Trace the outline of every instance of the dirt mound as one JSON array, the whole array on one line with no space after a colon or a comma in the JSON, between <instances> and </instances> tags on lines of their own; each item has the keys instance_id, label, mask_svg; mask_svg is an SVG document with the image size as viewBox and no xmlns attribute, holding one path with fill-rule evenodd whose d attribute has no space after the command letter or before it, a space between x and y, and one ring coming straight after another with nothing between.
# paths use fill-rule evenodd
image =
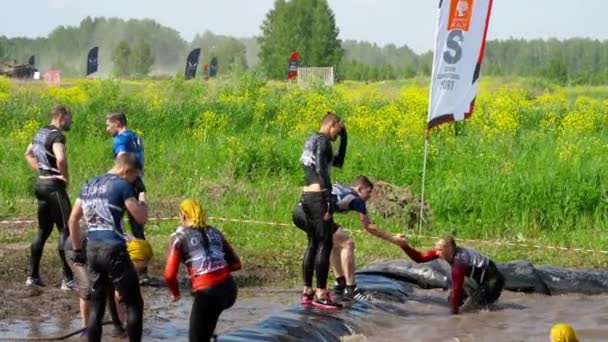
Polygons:
<instances>
[{"instance_id":1,"label":"dirt mound","mask_svg":"<svg viewBox=\"0 0 608 342\"><path fill-rule=\"evenodd\" d=\"M421 200L407 187L401 187L382 181L375 181L374 188L370 201L370 205L374 211L386 218L391 217L405 217L408 227L414 227L417 225L420 213ZM428 222L428 208L426 204L423 210L423 219Z\"/></svg>"}]
</instances>

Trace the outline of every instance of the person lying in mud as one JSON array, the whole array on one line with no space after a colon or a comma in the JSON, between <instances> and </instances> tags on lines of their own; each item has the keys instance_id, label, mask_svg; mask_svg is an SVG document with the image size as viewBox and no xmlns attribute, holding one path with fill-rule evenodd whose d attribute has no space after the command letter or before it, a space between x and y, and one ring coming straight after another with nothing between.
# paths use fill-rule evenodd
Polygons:
<instances>
[{"instance_id":1,"label":"person lying in mud","mask_svg":"<svg viewBox=\"0 0 608 342\"><path fill-rule=\"evenodd\" d=\"M452 271L452 290L449 300L451 314L456 314L460 311L467 311L487 306L497 301L502 291L505 281L504 277L491 259L474 250L457 246L453 237L449 235L437 242L434 249L421 253L410 246L404 235L398 234L393 236L392 241L403 249L412 260L418 263L428 262L437 259L445 260L450 264ZM465 278L470 280L465 287Z\"/></svg>"},{"instance_id":2,"label":"person lying in mud","mask_svg":"<svg viewBox=\"0 0 608 342\"><path fill-rule=\"evenodd\" d=\"M90 298L91 294L86 266L83 264L77 264L72 260L74 257L74 253L71 239L69 238L65 240L64 248L67 260L67 261L77 280L79 299L81 317L84 329L88 327L89 316L91 303ZM126 335L126 331L124 329L118 313L114 289L113 287L107 290L108 307L114 328L113 335L115 337L121 337ZM86 232L81 233L80 244L83 255L86 255ZM81 336L86 336L87 334L86 329Z\"/></svg>"},{"instance_id":3,"label":"person lying in mud","mask_svg":"<svg viewBox=\"0 0 608 342\"><path fill-rule=\"evenodd\" d=\"M308 241L303 260L303 275L304 285L301 300L303 304L309 304L326 309L338 309L343 306L332 299L327 290L327 281L330 265L330 257L333 246L333 234L335 230L335 225L333 221L333 204L331 192L331 166L342 167L345 158L347 142L347 136L343 121L336 114L328 112L322 120L319 131L308 138L304 145L300 160L304 173L304 185L302 189L301 201L307 224L306 229ZM340 146L337 155L333 154L331 141L335 141L340 136ZM312 284L315 273L317 289L313 291Z\"/></svg>"},{"instance_id":4,"label":"person lying in mud","mask_svg":"<svg viewBox=\"0 0 608 342\"><path fill-rule=\"evenodd\" d=\"M178 301L181 297L177 278L179 267L182 262L186 265L191 283L192 294L194 298L190 314L189 333L189 341L209 341L213 336L220 314L235 303L237 296L237 286L230 273L241 269L240 259L231 246L219 230L206 224L206 215L198 202L189 198L180 204L179 213L181 225L172 236L165 268L164 276L167 286L171 293L173 301Z\"/></svg>"},{"instance_id":5,"label":"person lying in mud","mask_svg":"<svg viewBox=\"0 0 608 342\"><path fill-rule=\"evenodd\" d=\"M74 252L73 261L77 264L87 264L91 291L91 308L87 330L89 342L101 341L102 331L102 321L105 309L107 293L113 284L126 308L127 316L127 333L131 342L141 341L143 324L143 300L141 295L138 276L126 248L125 234L123 228L123 216L126 210L141 224L146 222L148 214L147 203L137 200L132 184L140 174L135 157L131 152L117 156L113 168L106 174L89 179L83 187L75 203L69 219L69 228ZM79 221L83 216L88 229L87 251L85 255L81 245Z\"/></svg>"},{"instance_id":6,"label":"person lying in mud","mask_svg":"<svg viewBox=\"0 0 608 342\"><path fill-rule=\"evenodd\" d=\"M374 184L365 176L359 176L353 182L351 187L341 183L337 183L332 186L332 196L333 204L336 213L343 213L354 212L358 213L359 219L365 231L386 241L392 241L392 235L383 231L373 224L368 214L366 203L370 198L374 188ZM334 288L334 294L338 295L342 294L344 300L352 300L356 294L355 273L355 261L354 251L355 247L354 240L348 234L343 227L334 222L333 247L331 257L331 265L333 266L336 276L336 284ZM294 211L292 216L294 224L299 228L306 231L306 217L301 204L299 202Z\"/></svg>"}]
</instances>

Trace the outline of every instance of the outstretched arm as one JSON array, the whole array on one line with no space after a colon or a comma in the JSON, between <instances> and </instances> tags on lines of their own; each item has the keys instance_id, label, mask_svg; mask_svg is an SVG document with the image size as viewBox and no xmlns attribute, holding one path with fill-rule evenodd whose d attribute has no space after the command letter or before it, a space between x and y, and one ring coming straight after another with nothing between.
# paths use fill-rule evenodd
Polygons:
<instances>
[{"instance_id":1,"label":"outstretched arm","mask_svg":"<svg viewBox=\"0 0 608 342\"><path fill-rule=\"evenodd\" d=\"M392 242L393 240L393 236L383 231L375 225L373 224L372 223L368 215L361 213L359 213L359 219L365 231L381 239Z\"/></svg>"},{"instance_id":2,"label":"outstretched arm","mask_svg":"<svg viewBox=\"0 0 608 342\"><path fill-rule=\"evenodd\" d=\"M406 239L404 235L398 234L392 237L391 241L401 247L408 256L414 261L418 263L422 263L431 261L437 259L438 257L437 251L434 248L424 253L422 253L410 246Z\"/></svg>"}]
</instances>

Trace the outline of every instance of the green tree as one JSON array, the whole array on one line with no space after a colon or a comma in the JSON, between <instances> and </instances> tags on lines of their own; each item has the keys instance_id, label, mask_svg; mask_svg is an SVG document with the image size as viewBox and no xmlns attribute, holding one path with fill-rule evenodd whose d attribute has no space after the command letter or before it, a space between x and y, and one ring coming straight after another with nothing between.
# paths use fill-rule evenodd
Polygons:
<instances>
[{"instance_id":1,"label":"green tree","mask_svg":"<svg viewBox=\"0 0 608 342\"><path fill-rule=\"evenodd\" d=\"M150 71L151 67L154 63L154 57L151 50L150 45L144 42L139 42L134 48L129 59L130 70L132 71L134 76L140 78L148 75Z\"/></svg>"},{"instance_id":2,"label":"green tree","mask_svg":"<svg viewBox=\"0 0 608 342\"><path fill-rule=\"evenodd\" d=\"M112 53L113 70L115 75L119 77L126 77L131 75L131 66L130 61L132 53L129 44L126 40L123 40L115 47Z\"/></svg>"},{"instance_id":3,"label":"green tree","mask_svg":"<svg viewBox=\"0 0 608 342\"><path fill-rule=\"evenodd\" d=\"M268 76L272 78L285 78L290 54L295 51L300 52L300 65L311 66L335 66L339 65L343 55L343 51L341 47L341 42L338 38L339 31L336 25L334 15L326 0L276 0L273 9L267 13L265 20L261 26L262 34L258 39L260 46L259 58L261 66Z\"/></svg>"}]
</instances>

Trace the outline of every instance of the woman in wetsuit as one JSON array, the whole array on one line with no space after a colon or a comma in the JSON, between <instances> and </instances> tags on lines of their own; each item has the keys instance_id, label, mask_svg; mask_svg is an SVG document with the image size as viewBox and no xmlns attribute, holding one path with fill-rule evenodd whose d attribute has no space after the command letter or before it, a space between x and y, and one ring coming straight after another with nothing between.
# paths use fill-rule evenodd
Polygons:
<instances>
[{"instance_id":1,"label":"woman in wetsuit","mask_svg":"<svg viewBox=\"0 0 608 342\"><path fill-rule=\"evenodd\" d=\"M327 113L322 121L320 130L306 141L300 161L304 169L305 183L302 192L301 204L306 216L308 244L303 259L303 270L304 286L301 304L311 304L321 308L332 309L341 308L340 304L334 302L328 294L327 287L327 281L330 264L330 257L333 245L333 237L336 227L333 221L333 204L331 191L332 187L330 174L332 166L339 167L343 166L346 150L347 140L346 131L340 118L335 113ZM341 136L338 155L333 155L331 142ZM314 273L316 273L317 286L316 293L313 292L312 283Z\"/></svg>"},{"instance_id":2,"label":"woman in wetsuit","mask_svg":"<svg viewBox=\"0 0 608 342\"><path fill-rule=\"evenodd\" d=\"M177 277L180 263L183 262L186 266L190 277L192 292L194 298L190 315L189 338L190 342L209 341L212 337L219 317L222 311L229 308L235 303L237 295L237 287L230 273L241 269L240 259L219 230L206 224L206 217L199 203L191 199L187 199L180 204L180 215L181 225L173 235L171 241L164 274L164 278L171 293L173 301L181 299Z\"/></svg>"},{"instance_id":3,"label":"woman in wetsuit","mask_svg":"<svg viewBox=\"0 0 608 342\"><path fill-rule=\"evenodd\" d=\"M421 253L410 246L402 234L394 235L393 242L401 247L412 260L418 263L428 262L437 259L445 260L450 264L452 271L452 292L449 300L451 314L457 314L461 309L479 306L485 307L497 301L502 291L505 281L504 277L491 259L474 250L457 246L453 237L448 236L438 241L434 249ZM465 276L472 280L472 288L467 289L468 297L465 303L465 289L464 284Z\"/></svg>"}]
</instances>

